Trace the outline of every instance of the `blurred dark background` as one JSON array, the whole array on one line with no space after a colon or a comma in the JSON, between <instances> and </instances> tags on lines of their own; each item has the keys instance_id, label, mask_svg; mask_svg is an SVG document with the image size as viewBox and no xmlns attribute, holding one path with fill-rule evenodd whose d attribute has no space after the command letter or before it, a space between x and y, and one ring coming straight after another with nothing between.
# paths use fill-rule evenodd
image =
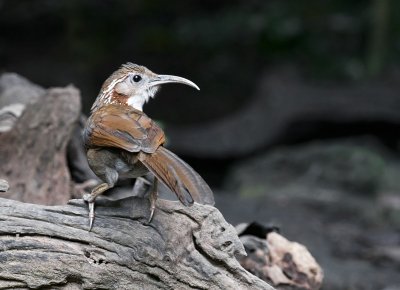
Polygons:
<instances>
[{"instance_id":1,"label":"blurred dark background","mask_svg":"<svg viewBox=\"0 0 400 290\"><path fill-rule=\"evenodd\" d=\"M194 81L201 88L200 92L181 86L164 86L157 98L145 106L145 112L163 125L167 133L169 146L193 166L212 185L217 197L217 206L231 223L256 221L278 225L287 237L305 244L324 268L326 277L323 289L400 289L400 162L399 155L400 101L400 19L398 15L400 2L386 0L364 1L285 1L279 0L223 1L103 1L0 0L0 72L16 72L44 87L64 86L72 83L81 90L84 114L88 113L103 81L122 64L129 61L143 65L158 73L179 75Z\"/></svg>"}]
</instances>

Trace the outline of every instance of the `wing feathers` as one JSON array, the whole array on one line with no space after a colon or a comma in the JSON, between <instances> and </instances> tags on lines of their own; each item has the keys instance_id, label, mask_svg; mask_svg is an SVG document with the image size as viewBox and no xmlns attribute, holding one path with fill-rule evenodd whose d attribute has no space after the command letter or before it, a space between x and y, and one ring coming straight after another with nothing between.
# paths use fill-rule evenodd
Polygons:
<instances>
[{"instance_id":1,"label":"wing feathers","mask_svg":"<svg viewBox=\"0 0 400 290\"><path fill-rule=\"evenodd\" d=\"M186 163L172 152L161 146L153 154L139 153L139 160L161 181L172 191L175 192L178 198L183 204L188 205L192 204L194 200L199 203L214 205L214 200L212 191L203 179Z\"/></svg>"},{"instance_id":2,"label":"wing feathers","mask_svg":"<svg viewBox=\"0 0 400 290\"><path fill-rule=\"evenodd\" d=\"M165 137L163 131L149 118L142 112L135 109L124 106L114 104L110 104L100 108L93 112L89 119L84 132L84 140L86 148L107 147L119 148L134 153L138 153L139 160L162 182L172 191L174 192L182 203L186 205L191 205L195 201L200 203L214 205L213 193L204 180L186 163L177 156L165 148L161 146L165 141Z\"/></svg>"},{"instance_id":3,"label":"wing feathers","mask_svg":"<svg viewBox=\"0 0 400 290\"><path fill-rule=\"evenodd\" d=\"M143 151L149 153L154 152L159 146L165 142L165 137L163 131L149 118L142 112L135 109L119 105L112 104L104 106L93 112L88 121L88 124L85 129L84 136L85 146L89 148L98 146L103 147L111 147L123 149L130 152L134 152Z\"/></svg>"}]
</instances>

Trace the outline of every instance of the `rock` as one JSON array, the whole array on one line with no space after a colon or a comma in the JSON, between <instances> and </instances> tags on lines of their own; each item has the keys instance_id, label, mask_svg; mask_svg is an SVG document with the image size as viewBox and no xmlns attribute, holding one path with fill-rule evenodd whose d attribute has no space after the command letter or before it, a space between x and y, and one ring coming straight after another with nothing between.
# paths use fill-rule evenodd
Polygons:
<instances>
[{"instance_id":1,"label":"rock","mask_svg":"<svg viewBox=\"0 0 400 290\"><path fill-rule=\"evenodd\" d=\"M269 250L270 264L267 268L266 271L273 282L273 285L281 285L279 284L293 285L301 289L319 289L322 284L323 274L322 270L305 246L295 242L291 242L277 233L271 233L267 235L267 245Z\"/></svg>"},{"instance_id":2,"label":"rock","mask_svg":"<svg viewBox=\"0 0 400 290\"><path fill-rule=\"evenodd\" d=\"M236 228L248 256L240 258L240 262L243 267L258 277L272 284L277 289L299 289L316 290L321 288L323 277L323 271L305 246L295 242L290 242L284 237L276 232L276 227L266 227L257 223L250 223L252 224L238 225Z\"/></svg>"}]
</instances>

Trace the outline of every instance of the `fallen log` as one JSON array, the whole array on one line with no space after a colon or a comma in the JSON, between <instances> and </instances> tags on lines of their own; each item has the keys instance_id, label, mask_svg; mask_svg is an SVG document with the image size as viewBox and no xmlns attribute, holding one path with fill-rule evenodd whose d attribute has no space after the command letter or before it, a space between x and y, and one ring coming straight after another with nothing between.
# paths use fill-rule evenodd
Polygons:
<instances>
[{"instance_id":1,"label":"fallen log","mask_svg":"<svg viewBox=\"0 0 400 290\"><path fill-rule=\"evenodd\" d=\"M132 197L127 199L115 201L99 198L96 204L96 217L93 230L89 233L88 226L87 207L82 200L72 200L66 206L46 206L23 203L6 199L0 199L0 289L20 288L73 289L275 289L243 269L235 257L246 254L234 228L226 222L219 211L214 207L196 204L191 207L186 207L177 202L158 199L156 213L151 223L147 224L149 213L149 203L147 199Z\"/></svg>"}]
</instances>

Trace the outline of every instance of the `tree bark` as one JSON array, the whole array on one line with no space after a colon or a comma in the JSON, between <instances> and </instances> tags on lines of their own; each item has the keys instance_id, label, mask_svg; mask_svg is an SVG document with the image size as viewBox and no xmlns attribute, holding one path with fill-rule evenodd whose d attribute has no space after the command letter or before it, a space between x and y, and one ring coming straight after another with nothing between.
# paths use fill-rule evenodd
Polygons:
<instances>
[{"instance_id":1,"label":"tree bark","mask_svg":"<svg viewBox=\"0 0 400 290\"><path fill-rule=\"evenodd\" d=\"M96 204L96 217L93 230L88 233L88 215L87 206L80 200L71 200L67 206L44 206L23 203L0 198L0 289L21 288L62 289L274 289L265 282L254 276L242 268L234 255L243 255L245 252L234 228L226 222L219 211L214 207L196 204L191 207L185 207L178 202L158 200L155 214L151 223L147 224L149 213L149 203L147 199L135 198L113 201L99 198Z\"/></svg>"},{"instance_id":2,"label":"tree bark","mask_svg":"<svg viewBox=\"0 0 400 290\"><path fill-rule=\"evenodd\" d=\"M72 86L61 88L52 88L45 90L34 85L25 79L15 74L5 74L0 77L0 178L6 179L9 183L11 189L3 196L9 198L26 202L32 202L44 204L64 204L71 198L71 180L66 157L66 148L70 137L80 115L80 92Z\"/></svg>"}]
</instances>

